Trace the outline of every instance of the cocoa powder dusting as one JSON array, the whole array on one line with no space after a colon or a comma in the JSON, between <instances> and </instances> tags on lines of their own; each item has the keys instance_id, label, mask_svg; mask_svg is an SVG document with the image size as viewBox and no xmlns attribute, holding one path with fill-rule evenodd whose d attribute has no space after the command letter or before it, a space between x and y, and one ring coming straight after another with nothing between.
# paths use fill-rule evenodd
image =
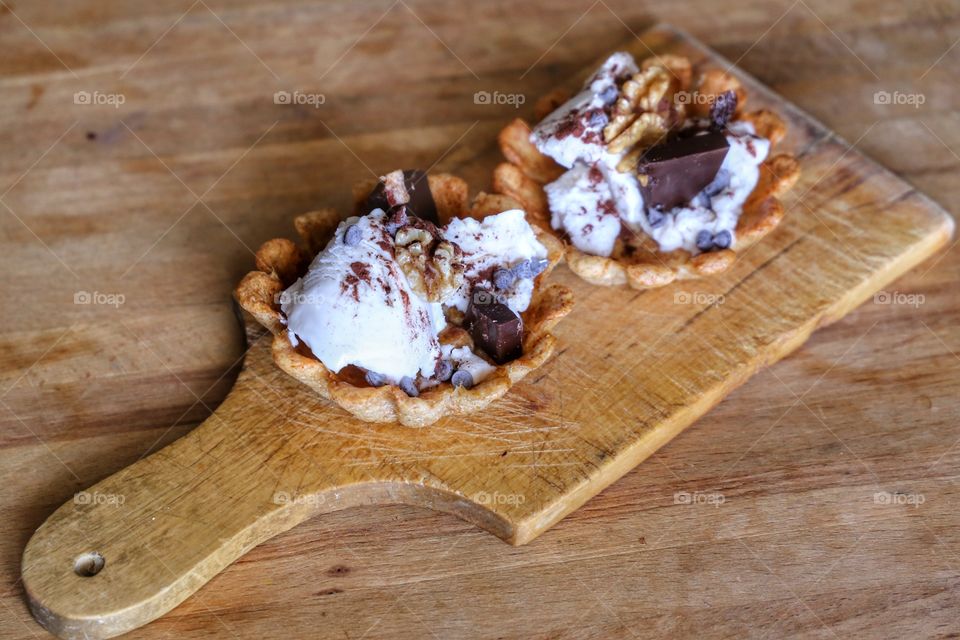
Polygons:
<instances>
[{"instance_id":1,"label":"cocoa powder dusting","mask_svg":"<svg viewBox=\"0 0 960 640\"><path fill-rule=\"evenodd\" d=\"M570 112L567 116L557 127L554 135L558 139L563 139L570 136L580 137L584 134L585 128L581 118L579 111L575 110Z\"/></svg>"},{"instance_id":2,"label":"cocoa powder dusting","mask_svg":"<svg viewBox=\"0 0 960 640\"><path fill-rule=\"evenodd\" d=\"M598 209L601 215L617 215L617 212L615 204L612 199L607 199L598 203Z\"/></svg>"},{"instance_id":3,"label":"cocoa powder dusting","mask_svg":"<svg viewBox=\"0 0 960 640\"><path fill-rule=\"evenodd\" d=\"M350 264L350 268L359 280L368 285L370 284L371 280L369 266L362 262L356 261Z\"/></svg>"}]
</instances>

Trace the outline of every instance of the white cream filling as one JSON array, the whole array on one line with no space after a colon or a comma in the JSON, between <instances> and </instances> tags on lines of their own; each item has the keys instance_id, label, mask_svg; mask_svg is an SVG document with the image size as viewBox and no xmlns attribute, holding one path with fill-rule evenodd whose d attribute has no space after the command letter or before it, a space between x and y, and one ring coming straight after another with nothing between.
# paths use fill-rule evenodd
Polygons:
<instances>
[{"instance_id":1,"label":"white cream filling","mask_svg":"<svg viewBox=\"0 0 960 640\"><path fill-rule=\"evenodd\" d=\"M631 231L648 233L664 252L681 249L698 254L697 237L703 230L714 236L724 231L730 232L731 244L735 241L735 229L744 203L757 184L760 166L769 153L770 141L756 136L752 124L744 121L729 123L726 135L730 148L715 181L694 198L688 206L675 208L667 212L652 212L655 224L651 224L635 174L618 172L615 167L623 155L607 153L602 135L603 123L584 116L609 104L609 92L621 80L637 72L637 65L630 54L620 52L612 55L584 85L582 91L551 113L532 130L530 140L539 150L570 170L545 187L553 228L565 231L573 245L586 253L602 256L611 255L622 225ZM594 166L604 177L604 183L598 183L590 170ZM611 199L617 215L609 215ZM575 128L577 135L569 133Z\"/></svg>"},{"instance_id":2,"label":"white cream filling","mask_svg":"<svg viewBox=\"0 0 960 640\"><path fill-rule=\"evenodd\" d=\"M537 239L532 227L526 221L524 212L520 208L485 217L482 221L471 218L459 218L451 220L443 232L444 238L459 245L463 252L464 284L443 301L444 305L466 312L471 292L475 286L489 283L490 272L497 268L512 267L530 258L547 258L547 250ZM505 304L517 313L521 313L528 308L533 294L534 280L529 278L517 278L509 289L497 291L498 301Z\"/></svg>"},{"instance_id":3,"label":"white cream filling","mask_svg":"<svg viewBox=\"0 0 960 640\"><path fill-rule=\"evenodd\" d=\"M545 186L551 217L551 227L565 231L572 244L582 252L606 257L610 255L622 227L609 184L600 170L578 163L555 181Z\"/></svg>"},{"instance_id":4,"label":"white cream filling","mask_svg":"<svg viewBox=\"0 0 960 640\"><path fill-rule=\"evenodd\" d=\"M590 116L610 103L611 94L615 99L618 82L638 72L637 66L630 53L618 52L610 56L592 77L587 79L581 91L551 113L534 128L530 137L532 143L543 153L565 167L572 168L576 162L595 163L604 155L603 129L607 120Z\"/></svg>"},{"instance_id":5,"label":"white cream filling","mask_svg":"<svg viewBox=\"0 0 960 640\"><path fill-rule=\"evenodd\" d=\"M706 188L692 200L689 206L672 208L656 225L651 225L647 216L642 221L643 229L658 243L660 250L665 252L680 249L693 253L699 253L696 240L701 231L706 231L714 236L725 230L731 234L731 247L736 239L735 230L744 204L756 186L759 179L760 166L767 157L770 147L769 140L755 136L753 124L745 121L729 123L726 135L730 148L713 183Z\"/></svg>"},{"instance_id":6,"label":"white cream filling","mask_svg":"<svg viewBox=\"0 0 960 640\"><path fill-rule=\"evenodd\" d=\"M403 377L431 379L441 356L453 359L454 368L465 368L478 383L495 369L467 347L452 350L439 344L438 335L446 326L443 306L453 306L465 313L475 282L493 269L513 266L530 258L546 258L546 248L538 241L522 210L511 210L482 219L453 219L442 232L445 238L462 247L465 285L439 303L425 301L412 290L391 250L394 242L384 227L385 213L376 209L367 216L350 218L339 225L333 239L311 264L308 273L281 294L280 301L291 344L296 347L301 340L328 369L337 373L350 364L384 375L388 383L397 384ZM518 278L510 289L498 292L505 304L518 313L528 309L534 288L532 278ZM360 229L359 242L350 246L344 241L346 230L353 225Z\"/></svg>"},{"instance_id":7,"label":"white cream filling","mask_svg":"<svg viewBox=\"0 0 960 640\"><path fill-rule=\"evenodd\" d=\"M715 181L694 198L688 206L675 208L653 218L657 224L651 224L636 177L633 173L621 173L614 169L621 156L604 152L594 166L605 178L601 184L589 179L590 166L579 164L545 187L553 228L565 231L574 246L588 254L607 257L611 254L620 231L620 224L633 231L646 233L656 241L662 252L682 249L699 254L696 239L702 230L714 236L725 230L731 234L731 247L736 238L735 230L743 205L756 186L759 178L759 168L769 153L770 141L755 135L753 125L745 120L728 124L726 136L730 147ZM610 216L606 202L612 198L618 216Z\"/></svg>"},{"instance_id":8,"label":"white cream filling","mask_svg":"<svg viewBox=\"0 0 960 640\"><path fill-rule=\"evenodd\" d=\"M485 360L476 354L467 346L455 348L450 345L443 345L441 347L444 359L449 359L453 367L454 371L461 370L469 372L475 385L483 380L487 378L495 371L496 367Z\"/></svg>"},{"instance_id":9,"label":"white cream filling","mask_svg":"<svg viewBox=\"0 0 960 640\"><path fill-rule=\"evenodd\" d=\"M446 326L441 304L427 302L414 293L392 254L379 245L388 237L383 228L383 211L376 210L368 216L351 218L341 223L329 245L314 259L307 274L281 294L281 308L286 317L291 342L295 347L301 339L328 369L336 373L348 365L354 365L384 375L390 383L398 383L401 378L433 375L441 351L437 335ZM345 229L355 224L362 233L359 243L352 246L344 242Z\"/></svg>"}]
</instances>

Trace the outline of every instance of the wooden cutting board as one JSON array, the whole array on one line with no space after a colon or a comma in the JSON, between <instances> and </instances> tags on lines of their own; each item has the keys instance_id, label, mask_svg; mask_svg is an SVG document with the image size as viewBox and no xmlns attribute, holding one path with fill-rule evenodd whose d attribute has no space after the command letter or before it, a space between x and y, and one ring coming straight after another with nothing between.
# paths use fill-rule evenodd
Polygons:
<instances>
[{"instance_id":1,"label":"wooden cutting board","mask_svg":"<svg viewBox=\"0 0 960 640\"><path fill-rule=\"evenodd\" d=\"M562 268L554 277L575 290L578 306L555 330L561 343L554 359L482 414L445 419L425 430L362 423L317 397L272 365L268 336L248 325L250 349L233 391L206 423L165 449L104 480L54 513L33 535L23 555L23 580L35 617L52 632L63 637L110 637L144 624L170 610L250 548L314 515L357 505L407 503L455 514L514 544L526 544L665 444L761 367L791 353L820 325L836 320L946 243L953 231L953 219L924 196L861 155L809 117L741 73L752 107L765 106L777 110L791 126L782 148L799 156L804 176L785 200L788 218L776 232L744 254L732 270L714 280L683 283L648 292L590 287ZM622 46L639 58L670 51L689 56L695 63L729 67L729 63L677 30L661 26Z\"/></svg>"}]
</instances>

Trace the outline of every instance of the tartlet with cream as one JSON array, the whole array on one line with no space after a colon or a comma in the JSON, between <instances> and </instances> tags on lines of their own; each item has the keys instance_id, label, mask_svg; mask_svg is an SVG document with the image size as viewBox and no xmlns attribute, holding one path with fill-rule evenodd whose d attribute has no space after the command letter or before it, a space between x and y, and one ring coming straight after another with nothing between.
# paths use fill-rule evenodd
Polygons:
<instances>
[{"instance_id":1,"label":"tartlet with cream","mask_svg":"<svg viewBox=\"0 0 960 640\"><path fill-rule=\"evenodd\" d=\"M526 210L565 241L567 263L576 274L597 285L627 284L638 289L662 286L676 280L717 274L729 268L737 254L776 227L784 215L780 198L799 178L799 165L791 155L770 153L787 131L779 116L767 110L745 112L746 91L733 75L719 70L706 70L695 83L689 59L672 55L653 56L638 66L631 54L619 52L609 57L571 98L556 94L540 101L537 112L543 118L532 128L519 118L502 130L498 141L507 161L494 169L494 190L520 201Z\"/></svg>"},{"instance_id":2,"label":"tartlet with cream","mask_svg":"<svg viewBox=\"0 0 960 640\"><path fill-rule=\"evenodd\" d=\"M344 219L334 210L326 209L299 216L294 223L306 246L302 249L285 238L266 242L257 253L257 269L243 279L234 293L241 306L275 335L272 350L277 366L364 421L426 426L446 415L476 411L505 394L511 386L548 359L556 341L549 329L572 309L572 293L558 285L546 285L545 278L562 256L563 247L553 235L527 223L525 212L504 196L481 194L468 207L466 183L451 175L395 170L374 184L357 187L355 215Z\"/></svg>"}]
</instances>

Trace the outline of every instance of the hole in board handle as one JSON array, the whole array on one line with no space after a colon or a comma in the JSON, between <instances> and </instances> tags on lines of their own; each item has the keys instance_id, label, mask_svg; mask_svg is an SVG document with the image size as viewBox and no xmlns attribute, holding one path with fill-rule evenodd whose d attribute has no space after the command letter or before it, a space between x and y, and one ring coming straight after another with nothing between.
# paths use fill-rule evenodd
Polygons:
<instances>
[{"instance_id":1,"label":"hole in board handle","mask_svg":"<svg viewBox=\"0 0 960 640\"><path fill-rule=\"evenodd\" d=\"M77 557L74 563L74 571L78 576L85 577L92 577L96 575L103 569L105 562L103 555L98 552L86 552Z\"/></svg>"}]
</instances>

